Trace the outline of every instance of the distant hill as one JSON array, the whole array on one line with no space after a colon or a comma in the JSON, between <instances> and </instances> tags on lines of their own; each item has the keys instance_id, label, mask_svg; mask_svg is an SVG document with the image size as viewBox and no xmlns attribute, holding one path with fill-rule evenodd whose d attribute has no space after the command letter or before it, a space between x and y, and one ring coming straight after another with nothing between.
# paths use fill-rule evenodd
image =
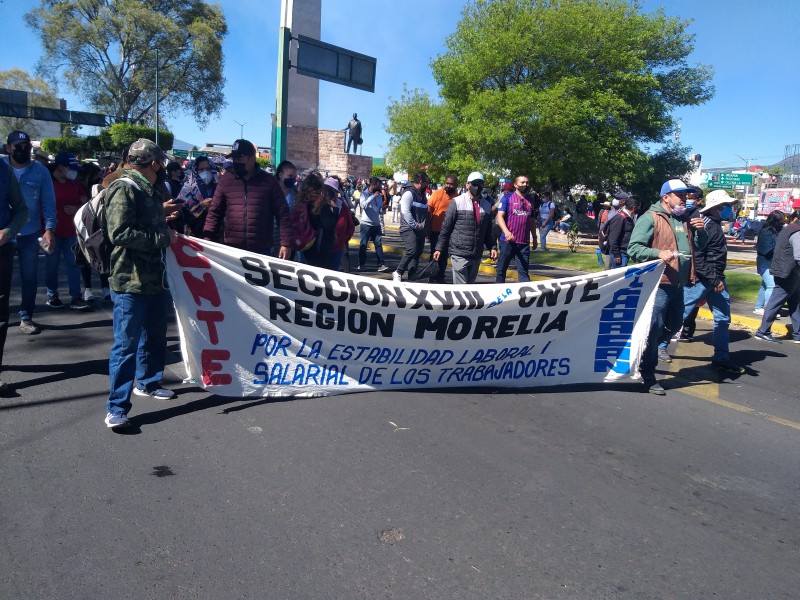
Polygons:
<instances>
[{"instance_id":1,"label":"distant hill","mask_svg":"<svg viewBox=\"0 0 800 600\"><path fill-rule=\"evenodd\" d=\"M184 150L188 151L197 145L175 138L173 142L173 149Z\"/></svg>"},{"instance_id":2,"label":"distant hill","mask_svg":"<svg viewBox=\"0 0 800 600\"><path fill-rule=\"evenodd\" d=\"M800 154L795 154L797 155L790 156L772 166L777 167L785 168L788 172L793 174L800 175Z\"/></svg>"}]
</instances>

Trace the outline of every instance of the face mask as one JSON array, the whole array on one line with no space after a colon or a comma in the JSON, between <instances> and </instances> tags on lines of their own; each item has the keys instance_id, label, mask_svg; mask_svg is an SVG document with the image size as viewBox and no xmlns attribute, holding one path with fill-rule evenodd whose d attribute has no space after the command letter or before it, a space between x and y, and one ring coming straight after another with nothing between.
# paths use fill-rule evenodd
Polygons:
<instances>
[{"instance_id":1,"label":"face mask","mask_svg":"<svg viewBox=\"0 0 800 600\"><path fill-rule=\"evenodd\" d=\"M684 215L686 211L686 206L681 204L678 205L671 208L671 214L676 217L679 217Z\"/></svg>"},{"instance_id":2,"label":"face mask","mask_svg":"<svg viewBox=\"0 0 800 600\"><path fill-rule=\"evenodd\" d=\"M15 162L20 164L24 164L28 163L31 159L30 151L30 147L24 144L22 147L16 146L12 152L12 156Z\"/></svg>"},{"instance_id":3,"label":"face mask","mask_svg":"<svg viewBox=\"0 0 800 600\"><path fill-rule=\"evenodd\" d=\"M165 168L161 168L156 172L156 176L155 185L161 185L166 181L167 175Z\"/></svg>"},{"instance_id":4,"label":"face mask","mask_svg":"<svg viewBox=\"0 0 800 600\"><path fill-rule=\"evenodd\" d=\"M233 170L236 176L240 178L244 178L247 173L247 167L245 163L233 162Z\"/></svg>"},{"instance_id":5,"label":"face mask","mask_svg":"<svg viewBox=\"0 0 800 600\"><path fill-rule=\"evenodd\" d=\"M214 174L209 171L204 171L199 173L199 176L203 183L207 185L210 184L213 179L213 175Z\"/></svg>"},{"instance_id":6,"label":"face mask","mask_svg":"<svg viewBox=\"0 0 800 600\"><path fill-rule=\"evenodd\" d=\"M291 189L295 187L296 182L295 178L287 178L282 181L284 185L287 189Z\"/></svg>"},{"instance_id":7,"label":"face mask","mask_svg":"<svg viewBox=\"0 0 800 600\"><path fill-rule=\"evenodd\" d=\"M470 192L472 196L479 196L481 193L483 189L482 185L475 184L471 184L469 187Z\"/></svg>"},{"instance_id":8,"label":"face mask","mask_svg":"<svg viewBox=\"0 0 800 600\"><path fill-rule=\"evenodd\" d=\"M728 220L733 216L733 212L731 206L727 205L725 205L720 212L720 218L727 221Z\"/></svg>"},{"instance_id":9,"label":"face mask","mask_svg":"<svg viewBox=\"0 0 800 600\"><path fill-rule=\"evenodd\" d=\"M65 175L68 180L73 181L77 178L77 171L69 169L66 171L66 175Z\"/></svg>"},{"instance_id":10,"label":"face mask","mask_svg":"<svg viewBox=\"0 0 800 600\"><path fill-rule=\"evenodd\" d=\"M690 211L694 209L696 205L696 199L687 199L686 204L686 209Z\"/></svg>"},{"instance_id":11,"label":"face mask","mask_svg":"<svg viewBox=\"0 0 800 600\"><path fill-rule=\"evenodd\" d=\"M529 190L529 186L517 186L517 188L516 188L520 195L526 195Z\"/></svg>"}]
</instances>

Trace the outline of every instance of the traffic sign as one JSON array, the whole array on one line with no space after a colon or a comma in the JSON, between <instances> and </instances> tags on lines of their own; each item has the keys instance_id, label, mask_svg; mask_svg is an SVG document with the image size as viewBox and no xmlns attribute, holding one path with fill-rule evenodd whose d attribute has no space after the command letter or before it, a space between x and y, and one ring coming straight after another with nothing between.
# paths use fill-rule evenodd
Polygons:
<instances>
[{"instance_id":1,"label":"traffic sign","mask_svg":"<svg viewBox=\"0 0 800 600\"><path fill-rule=\"evenodd\" d=\"M736 186L752 186L754 183L754 174L728 173L717 173L712 175L710 180L708 182L708 187L711 189L731 189Z\"/></svg>"}]
</instances>

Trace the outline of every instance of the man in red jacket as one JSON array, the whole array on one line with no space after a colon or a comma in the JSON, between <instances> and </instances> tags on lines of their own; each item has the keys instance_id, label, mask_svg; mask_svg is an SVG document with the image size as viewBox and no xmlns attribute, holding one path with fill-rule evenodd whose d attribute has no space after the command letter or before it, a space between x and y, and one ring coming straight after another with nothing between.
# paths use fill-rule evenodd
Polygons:
<instances>
[{"instance_id":1,"label":"man in red jacket","mask_svg":"<svg viewBox=\"0 0 800 600\"><path fill-rule=\"evenodd\" d=\"M219 241L220 233L224 244L252 252L269 255L273 246L273 219L278 222L280 233L278 257L287 260L291 258L290 248L295 232L290 219L288 205L278 180L258 166L255 159L256 149L250 141L242 139L234 141L231 153L226 157L233 160L232 169L221 176L209 209L203 232L205 239Z\"/></svg>"}]
</instances>

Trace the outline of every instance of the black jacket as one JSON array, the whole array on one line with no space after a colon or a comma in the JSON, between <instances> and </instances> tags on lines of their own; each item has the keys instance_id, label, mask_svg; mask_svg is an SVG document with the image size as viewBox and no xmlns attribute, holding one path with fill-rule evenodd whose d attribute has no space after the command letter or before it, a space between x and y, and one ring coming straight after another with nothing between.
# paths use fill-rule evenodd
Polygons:
<instances>
[{"instance_id":1,"label":"black jacket","mask_svg":"<svg viewBox=\"0 0 800 600\"><path fill-rule=\"evenodd\" d=\"M725 279L725 272L727 265L727 246L725 237L719 217L704 216L704 228L708 236L708 241L704 249L695 253L695 271L700 282L710 287L714 287Z\"/></svg>"},{"instance_id":2,"label":"black jacket","mask_svg":"<svg viewBox=\"0 0 800 600\"><path fill-rule=\"evenodd\" d=\"M634 219L621 210L611 219L607 229L609 245L609 255L614 259L619 258L621 253L627 253L628 245L634 225Z\"/></svg>"},{"instance_id":3,"label":"black jacket","mask_svg":"<svg viewBox=\"0 0 800 600\"><path fill-rule=\"evenodd\" d=\"M800 272L800 265L795 261L792 246L790 240L792 236L800 232L800 223L791 223L783 228L777 239L772 262L770 268L771 273L777 278L788 279L793 273Z\"/></svg>"}]
</instances>

